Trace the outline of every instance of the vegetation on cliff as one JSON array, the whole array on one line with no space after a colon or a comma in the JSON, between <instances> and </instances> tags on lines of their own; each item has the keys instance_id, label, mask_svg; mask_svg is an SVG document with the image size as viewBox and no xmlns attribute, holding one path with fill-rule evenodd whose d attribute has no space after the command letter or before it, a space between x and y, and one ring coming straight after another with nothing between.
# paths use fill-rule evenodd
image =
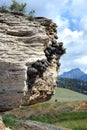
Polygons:
<instances>
[{"instance_id":1,"label":"vegetation on cliff","mask_svg":"<svg viewBox=\"0 0 87 130\"><path fill-rule=\"evenodd\" d=\"M4 5L0 6L0 12L6 12L4 13L11 12L12 12L16 14L22 15L26 15L28 20L34 20L35 14L35 10L32 10L28 13L26 13L26 8L27 4L25 3L20 3L15 0L12 0L12 4L9 6L8 7Z\"/></svg>"},{"instance_id":2,"label":"vegetation on cliff","mask_svg":"<svg viewBox=\"0 0 87 130\"><path fill-rule=\"evenodd\" d=\"M28 4L24 3L19 3L15 0L12 0L12 3L9 7L10 10L12 11L25 13L26 5Z\"/></svg>"}]
</instances>

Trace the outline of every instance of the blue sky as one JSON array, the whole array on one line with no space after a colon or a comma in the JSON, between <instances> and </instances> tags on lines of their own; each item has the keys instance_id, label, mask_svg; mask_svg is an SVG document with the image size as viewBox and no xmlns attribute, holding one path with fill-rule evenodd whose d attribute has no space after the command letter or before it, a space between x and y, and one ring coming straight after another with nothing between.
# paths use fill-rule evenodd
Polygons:
<instances>
[{"instance_id":1,"label":"blue sky","mask_svg":"<svg viewBox=\"0 0 87 130\"><path fill-rule=\"evenodd\" d=\"M53 19L53 20L58 26L58 37L59 37L58 41L63 41L64 43L64 47L67 48L66 54L62 57L60 61L61 63L60 73L67 71L74 68L79 68L85 72L87 73L87 0L16 0L19 2L26 2L27 4L27 11L34 9L36 12L35 16L43 16L48 18ZM10 4L11 2L11 0L0 0L0 5L4 4L5 5Z\"/></svg>"}]
</instances>

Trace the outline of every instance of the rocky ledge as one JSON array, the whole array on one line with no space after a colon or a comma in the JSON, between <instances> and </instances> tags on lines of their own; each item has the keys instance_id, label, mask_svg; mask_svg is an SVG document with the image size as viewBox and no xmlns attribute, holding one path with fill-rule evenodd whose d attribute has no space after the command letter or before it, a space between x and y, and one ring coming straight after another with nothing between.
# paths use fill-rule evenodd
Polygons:
<instances>
[{"instance_id":1,"label":"rocky ledge","mask_svg":"<svg viewBox=\"0 0 87 130\"><path fill-rule=\"evenodd\" d=\"M59 61L61 55L65 53L65 49L63 47L63 43L61 42L57 42L57 28L56 24L52 22L52 20L46 18L40 17L35 18L34 21L29 21L27 17L16 14L11 13L7 12L8 13L0 13L0 111L4 111L12 109L21 105L28 105L49 100L54 93L54 91L56 84L56 80L60 64Z\"/></svg>"}]
</instances>

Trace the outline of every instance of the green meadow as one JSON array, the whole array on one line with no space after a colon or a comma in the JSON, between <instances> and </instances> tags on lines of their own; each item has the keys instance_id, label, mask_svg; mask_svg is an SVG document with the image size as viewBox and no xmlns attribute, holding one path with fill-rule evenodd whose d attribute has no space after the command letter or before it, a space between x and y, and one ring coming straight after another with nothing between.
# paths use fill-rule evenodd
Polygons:
<instances>
[{"instance_id":1,"label":"green meadow","mask_svg":"<svg viewBox=\"0 0 87 130\"><path fill-rule=\"evenodd\" d=\"M55 101L55 100L59 102L64 102L77 101L87 101L87 95L82 94L68 89L62 88L56 88L55 93L55 94L50 101Z\"/></svg>"},{"instance_id":2,"label":"green meadow","mask_svg":"<svg viewBox=\"0 0 87 130\"><path fill-rule=\"evenodd\" d=\"M66 128L69 128L73 130L87 130L87 95L81 94L67 89L61 88L56 88L55 95L53 95L52 99L46 102L40 103L34 105L28 106L22 106L19 108L13 110L9 112L9 116L7 112L7 115L3 115L3 117L5 124L6 124L12 128L13 125L18 125L16 121L24 120L33 120L41 122L43 122ZM10 119L10 123L9 121ZM13 123L14 122L16 123Z\"/></svg>"},{"instance_id":3,"label":"green meadow","mask_svg":"<svg viewBox=\"0 0 87 130\"><path fill-rule=\"evenodd\" d=\"M87 130L87 106L84 107L80 105L84 103L87 101L87 95L81 94L77 92L74 92L74 91L62 88L56 88L55 94L50 101L44 103L38 104L41 111L42 110L45 112L40 111L40 113L33 115L30 116L29 119L34 120L35 120L48 123L54 124L58 126L61 126L67 128L71 128L73 130ZM34 106L36 110L37 105L34 105Z\"/></svg>"}]
</instances>

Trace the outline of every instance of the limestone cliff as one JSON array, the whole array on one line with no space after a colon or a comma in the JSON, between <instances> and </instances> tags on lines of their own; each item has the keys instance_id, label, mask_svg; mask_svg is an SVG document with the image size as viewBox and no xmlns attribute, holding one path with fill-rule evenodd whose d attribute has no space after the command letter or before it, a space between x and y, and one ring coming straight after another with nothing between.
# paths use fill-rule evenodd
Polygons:
<instances>
[{"instance_id":1,"label":"limestone cliff","mask_svg":"<svg viewBox=\"0 0 87 130\"><path fill-rule=\"evenodd\" d=\"M58 38L57 35L56 24L52 22L52 20L45 18L41 17L37 17L34 21L29 21L26 16L23 16L7 12L8 13L0 13L0 111L3 111L11 109L17 107L21 105L27 105L48 100L53 95L56 84L56 79L59 67L60 66L59 61L61 55L65 53L65 49L63 47L63 43L59 43L55 40Z\"/></svg>"}]
</instances>

